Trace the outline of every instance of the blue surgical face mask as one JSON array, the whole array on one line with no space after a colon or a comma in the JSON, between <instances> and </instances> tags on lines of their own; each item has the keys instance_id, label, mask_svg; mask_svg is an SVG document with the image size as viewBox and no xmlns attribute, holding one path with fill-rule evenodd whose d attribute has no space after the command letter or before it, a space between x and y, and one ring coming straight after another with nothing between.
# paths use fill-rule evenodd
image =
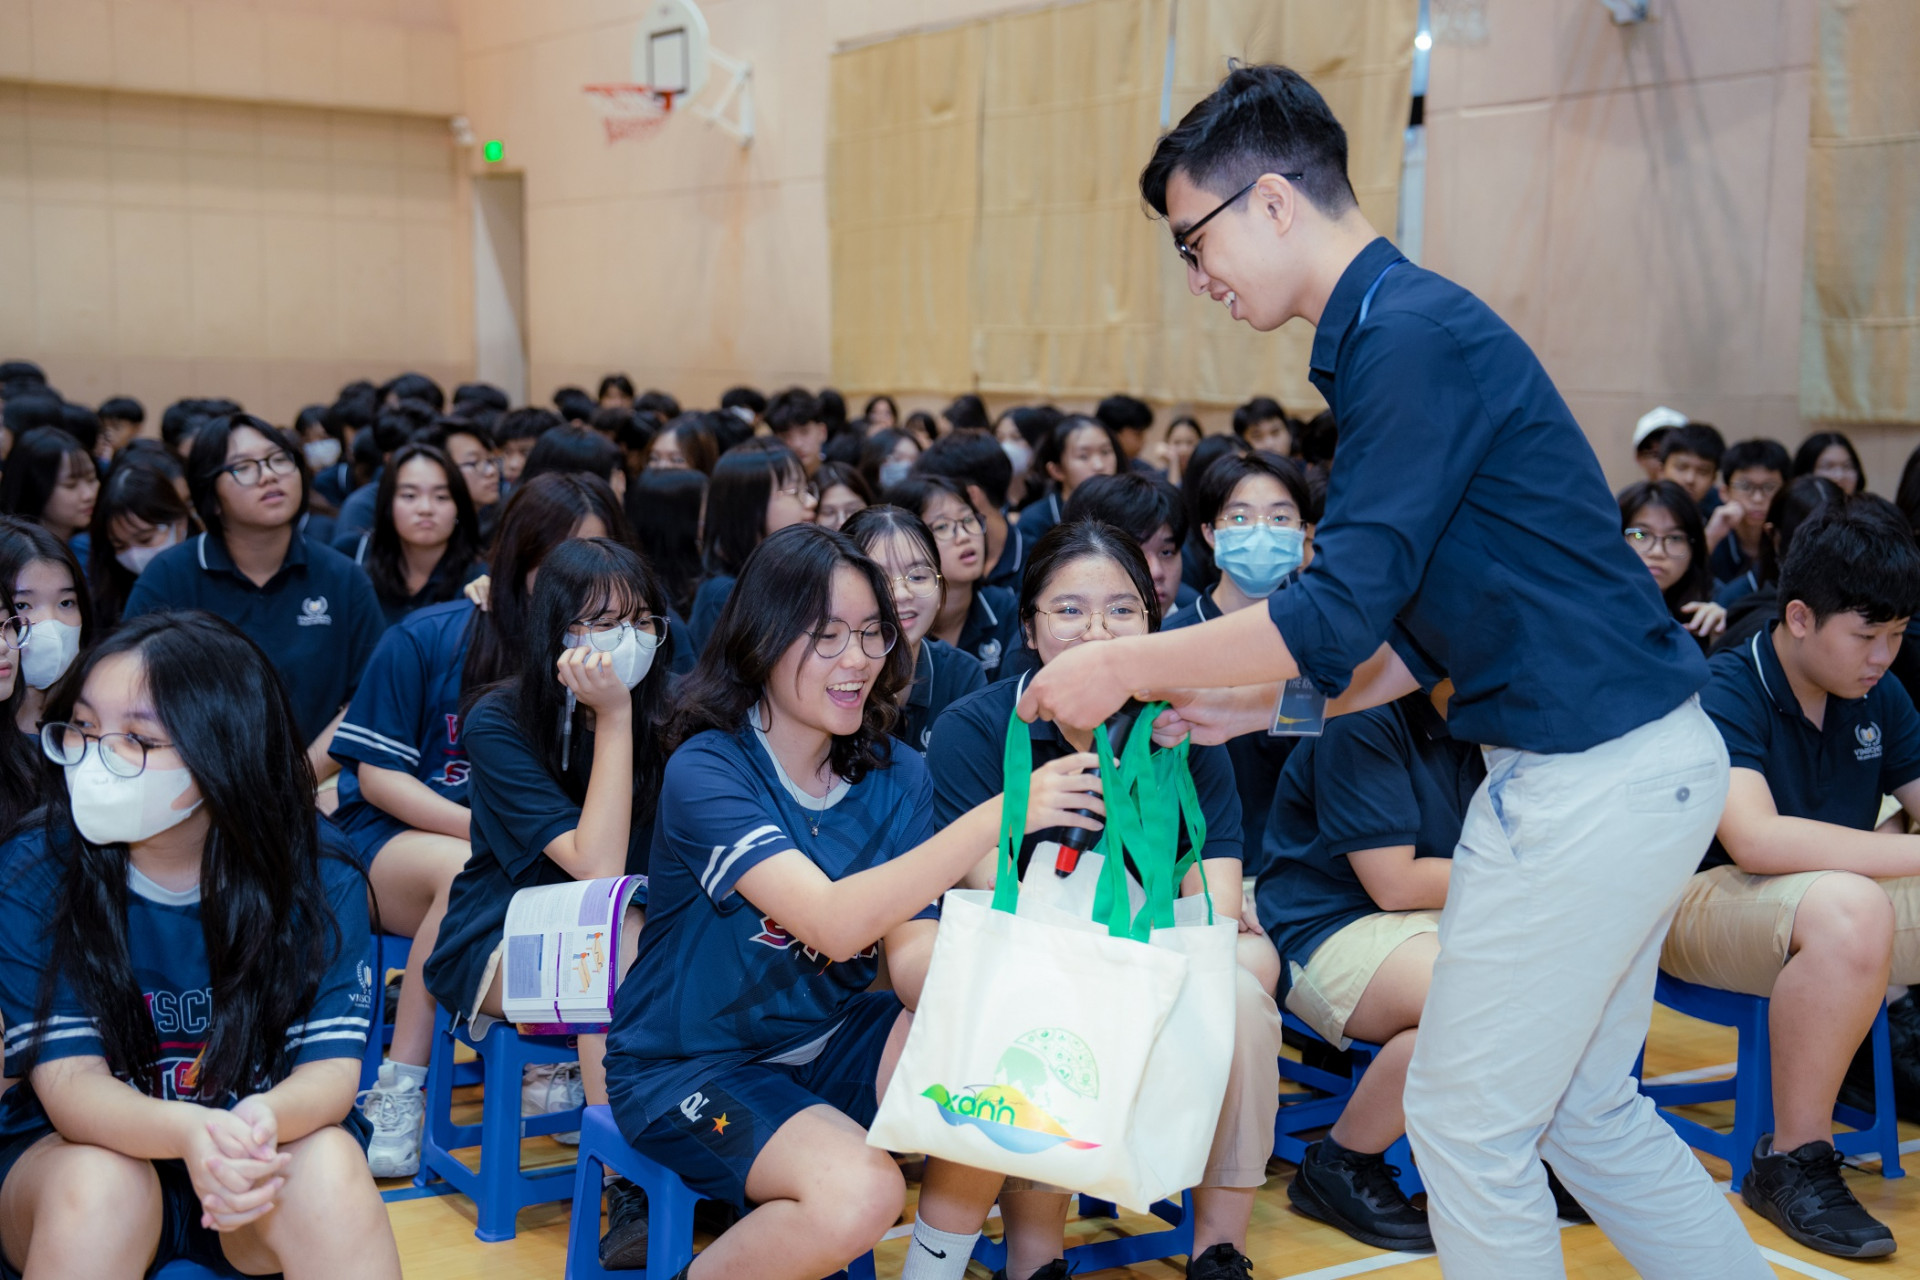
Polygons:
<instances>
[{"instance_id":1,"label":"blue surgical face mask","mask_svg":"<svg viewBox=\"0 0 1920 1280\"><path fill-rule=\"evenodd\" d=\"M887 460L880 465L876 475L882 488L887 489L899 484L908 479L912 470L913 462L904 460Z\"/></svg>"},{"instance_id":2,"label":"blue surgical face mask","mask_svg":"<svg viewBox=\"0 0 1920 1280\"><path fill-rule=\"evenodd\" d=\"M1287 576L1300 566L1304 558L1305 536L1301 528L1275 528L1262 523L1244 527L1215 530L1214 559L1219 568L1246 595L1256 598L1268 597Z\"/></svg>"}]
</instances>

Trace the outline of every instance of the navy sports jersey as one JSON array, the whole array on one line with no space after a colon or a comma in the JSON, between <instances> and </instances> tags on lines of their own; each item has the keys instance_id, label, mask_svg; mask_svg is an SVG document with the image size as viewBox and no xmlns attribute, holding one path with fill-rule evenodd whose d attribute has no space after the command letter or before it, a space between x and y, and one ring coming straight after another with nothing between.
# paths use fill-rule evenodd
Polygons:
<instances>
[{"instance_id":1,"label":"navy sports jersey","mask_svg":"<svg viewBox=\"0 0 1920 1280\"><path fill-rule=\"evenodd\" d=\"M259 587L237 569L221 539L204 532L160 554L136 580L123 613L126 620L164 609L202 609L235 625L267 655L287 688L303 743L313 741L348 703L386 623L380 604L366 575L345 556L300 536L292 537L280 571Z\"/></svg>"},{"instance_id":2,"label":"navy sports jersey","mask_svg":"<svg viewBox=\"0 0 1920 1280\"><path fill-rule=\"evenodd\" d=\"M469 764L468 804L472 812L469 860L455 878L435 948L423 971L429 993L457 1019L471 1016L479 980L501 937L511 897L520 888L569 882L571 875L543 853L550 842L579 825L581 810L547 770L539 752L517 724L511 688L482 697L460 728ZM628 843L626 873L646 874L654 797L637 797ZM594 734L577 712L569 766L585 784L593 760ZM644 890L634 901L646 905Z\"/></svg>"},{"instance_id":3,"label":"navy sports jersey","mask_svg":"<svg viewBox=\"0 0 1920 1280\"><path fill-rule=\"evenodd\" d=\"M1234 737L1224 744L1233 766L1242 817L1243 868L1247 875L1259 875L1265 863L1265 829L1282 768L1302 738L1274 735L1263 730ZM1192 626L1223 616L1210 594L1194 592L1192 603L1181 606L1163 622L1162 631Z\"/></svg>"},{"instance_id":4,"label":"navy sports jersey","mask_svg":"<svg viewBox=\"0 0 1920 1280\"><path fill-rule=\"evenodd\" d=\"M933 777L933 818L942 828L982 802L1002 792L1004 784L1003 754L1010 717L1025 684L1025 677L1009 677L955 703L935 724L928 752L928 765ZM1242 826L1231 761L1221 746L1193 746L1189 753L1189 768L1206 825L1205 858L1243 858ZM1028 726L1035 768L1075 751L1052 722L1039 719ZM1018 858L1023 874L1034 849L1043 842L1060 842L1070 829L1055 827L1026 835ZM1179 831L1179 846L1183 851L1188 844L1184 822Z\"/></svg>"},{"instance_id":5,"label":"navy sports jersey","mask_svg":"<svg viewBox=\"0 0 1920 1280\"><path fill-rule=\"evenodd\" d=\"M449 800L466 805L470 766L460 737L461 678L475 607L465 598L419 610L386 632L375 649L342 723L336 730L328 753L343 766L338 785L339 805L333 819L353 839L356 849L369 861L387 841L408 827L364 798L357 779L358 766L364 764L408 774Z\"/></svg>"},{"instance_id":6,"label":"navy sports jersey","mask_svg":"<svg viewBox=\"0 0 1920 1280\"><path fill-rule=\"evenodd\" d=\"M929 636L922 641L906 703L901 709L894 731L896 737L923 754L927 748L934 722L956 700L985 687L986 678L977 659Z\"/></svg>"},{"instance_id":7,"label":"navy sports jersey","mask_svg":"<svg viewBox=\"0 0 1920 1280\"><path fill-rule=\"evenodd\" d=\"M931 788L925 765L916 753L893 746L891 767L872 771L856 786L843 781L823 800L806 795L786 776L755 729L745 726L733 734L709 729L675 751L667 766L655 831L647 919L634 967L620 986L606 1057L609 1095L624 1132L638 1132L720 1065L792 1058L829 1033L845 1004L869 988L878 974L878 944L838 964L806 947L735 891L740 877L769 859L796 850L836 881L873 867L921 845L933 835ZM915 918L935 918L931 906Z\"/></svg>"},{"instance_id":8,"label":"navy sports jersey","mask_svg":"<svg viewBox=\"0 0 1920 1280\"><path fill-rule=\"evenodd\" d=\"M1003 661L1024 645L1018 616L1018 598L1012 590L976 584L968 612L964 620L955 646L978 660L988 682L998 678Z\"/></svg>"},{"instance_id":9,"label":"navy sports jersey","mask_svg":"<svg viewBox=\"0 0 1920 1280\"><path fill-rule=\"evenodd\" d=\"M129 866L126 926L129 954L160 1042L156 1078L140 1084L142 1091L156 1098L195 1101L192 1079L211 1024L214 998L202 930L199 888L176 893L162 888ZM373 997L366 881L343 836L321 819L319 870L340 942L304 1020L285 1030L290 1068L330 1058L360 1058L365 1046ZM51 961L46 927L59 894L61 871L42 827L34 826L0 848L0 1012L5 1018L5 1072L17 1078L26 1067L23 1053L42 1024L38 1021L41 978ZM67 982L57 984L38 1055L39 1063L76 1056L104 1056L91 1014ZM16 1086L0 1105L0 1142L50 1126L37 1099ZM256 1092L279 1082L264 1075L255 1084ZM231 1107L237 1097L208 1103ZM326 921L308 926L326 930Z\"/></svg>"},{"instance_id":10,"label":"navy sports jersey","mask_svg":"<svg viewBox=\"0 0 1920 1280\"><path fill-rule=\"evenodd\" d=\"M1283 958L1283 988L1293 965L1304 966L1318 947L1345 925L1381 911L1348 861L1353 852L1410 845L1421 858L1453 857L1469 802L1487 773L1483 753L1475 746L1455 740L1425 694L1415 693L1395 702L1330 719L1321 738L1303 738L1282 771L1265 838L1267 850L1254 895L1259 919Z\"/></svg>"},{"instance_id":11,"label":"navy sports jersey","mask_svg":"<svg viewBox=\"0 0 1920 1280\"><path fill-rule=\"evenodd\" d=\"M1721 733L1733 768L1754 770L1764 775L1779 815L1871 831L1878 823L1881 799L1920 776L1920 717L1900 680L1884 675L1862 699L1842 699L1829 694L1820 728L1809 722L1786 678L1769 628L1758 632L1742 645L1718 650L1709 661L1710 681L1700 698ZM1734 861L1716 837L1700 866L1702 870Z\"/></svg>"}]
</instances>

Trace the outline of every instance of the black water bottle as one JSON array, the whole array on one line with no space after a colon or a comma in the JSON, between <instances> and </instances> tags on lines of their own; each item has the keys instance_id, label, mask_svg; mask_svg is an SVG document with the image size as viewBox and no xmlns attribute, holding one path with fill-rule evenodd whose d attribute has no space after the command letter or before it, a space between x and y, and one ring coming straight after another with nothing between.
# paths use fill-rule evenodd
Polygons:
<instances>
[{"instance_id":1,"label":"black water bottle","mask_svg":"<svg viewBox=\"0 0 1920 1280\"><path fill-rule=\"evenodd\" d=\"M1063 878L1071 875L1077 866L1079 856L1098 841L1101 831L1077 827L1067 829L1056 855L1055 873ZM1129 734L1145 705L1130 698L1106 723L1111 752L1116 761L1121 757ZM1078 810L1080 816L1097 819L1097 815L1088 810Z\"/></svg>"}]
</instances>

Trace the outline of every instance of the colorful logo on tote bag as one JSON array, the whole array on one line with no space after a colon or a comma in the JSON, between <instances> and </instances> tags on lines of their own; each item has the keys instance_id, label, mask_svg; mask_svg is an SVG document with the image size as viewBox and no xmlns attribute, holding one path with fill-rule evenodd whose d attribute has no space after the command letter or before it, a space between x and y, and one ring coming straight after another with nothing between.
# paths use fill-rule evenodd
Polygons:
<instances>
[{"instance_id":1,"label":"colorful logo on tote bag","mask_svg":"<svg viewBox=\"0 0 1920 1280\"><path fill-rule=\"evenodd\" d=\"M1064 1143L1074 1149L1094 1149L1098 1144L1076 1140L1056 1116L1072 1107L1071 1098L1098 1099L1099 1073L1092 1051L1080 1037L1060 1028L1041 1028L1022 1034L1005 1050L996 1065L993 1084L970 1087L956 1095L937 1083L922 1093L935 1103L947 1124L974 1126L1000 1147L1021 1154L1037 1153Z\"/></svg>"}]
</instances>

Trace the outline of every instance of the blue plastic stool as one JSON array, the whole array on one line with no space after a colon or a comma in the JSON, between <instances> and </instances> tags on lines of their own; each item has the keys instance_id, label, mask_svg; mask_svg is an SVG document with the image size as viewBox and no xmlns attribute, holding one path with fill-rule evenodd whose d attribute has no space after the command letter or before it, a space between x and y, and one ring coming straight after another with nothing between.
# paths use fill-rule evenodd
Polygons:
<instances>
[{"instance_id":1,"label":"blue plastic stool","mask_svg":"<svg viewBox=\"0 0 1920 1280\"><path fill-rule=\"evenodd\" d=\"M1774 1129L1767 999L1690 984L1662 972L1657 976L1655 1000L1689 1017L1738 1030L1737 1072L1731 1079L1656 1085L1640 1084L1640 1091L1654 1101L1661 1115L1688 1145L1726 1161L1731 1168L1731 1189L1738 1191L1750 1166L1753 1151L1761 1135ZM1888 1016L1883 1003L1871 1030L1876 1109L1872 1114L1844 1105L1835 1105L1834 1118L1855 1131L1835 1134L1834 1147L1844 1155L1879 1154L1883 1178L1903 1178L1892 1083ZM1734 1101L1734 1126L1724 1133L1676 1112L1670 1108L1726 1100Z\"/></svg>"},{"instance_id":2,"label":"blue plastic stool","mask_svg":"<svg viewBox=\"0 0 1920 1280\"><path fill-rule=\"evenodd\" d=\"M526 1065L572 1063L578 1056L563 1037L523 1037L509 1024L497 1021L478 1042L464 1029L452 1031L446 1011L436 1008L434 1048L429 1066L421 1169L414 1182L423 1187L438 1177L474 1202L477 1210L476 1238L490 1243L515 1237L517 1213L525 1207L569 1199L575 1166L567 1165L526 1172L520 1167L521 1138L567 1132L578 1127L580 1110L523 1118L521 1114L522 1072ZM482 1059L482 1121L477 1125L457 1125L451 1116L455 1045L468 1044ZM477 1145L480 1149L480 1168L472 1171L452 1152Z\"/></svg>"},{"instance_id":3,"label":"blue plastic stool","mask_svg":"<svg viewBox=\"0 0 1920 1280\"><path fill-rule=\"evenodd\" d=\"M1168 1229L1069 1247L1064 1251L1069 1270L1077 1275L1167 1258L1191 1256L1193 1243L1193 1219L1192 1190L1183 1193L1180 1204L1164 1199L1151 1206L1151 1214L1170 1224ZM972 1258L996 1272L1005 1266L1007 1250L1003 1239L995 1240L982 1236L972 1252ZM1081 1218L1118 1218L1118 1208L1112 1203L1081 1194L1078 1199Z\"/></svg>"},{"instance_id":4,"label":"blue plastic stool","mask_svg":"<svg viewBox=\"0 0 1920 1280\"><path fill-rule=\"evenodd\" d=\"M604 1167L622 1175L644 1191L648 1208L648 1257L643 1280L669 1280L693 1260L693 1210L700 1197L675 1174L631 1148L621 1136L607 1106L591 1106L582 1113L580 1153L573 1174L573 1199L565 1274L566 1280L610 1280L637 1275L634 1271L607 1272L598 1264ZM875 1280L875 1269L871 1251L838 1275L851 1280Z\"/></svg>"},{"instance_id":5,"label":"blue plastic stool","mask_svg":"<svg viewBox=\"0 0 1920 1280\"><path fill-rule=\"evenodd\" d=\"M1381 1046L1353 1039L1348 1050L1349 1073L1344 1076L1282 1057L1278 1062L1281 1079L1305 1086L1324 1096L1296 1100L1283 1093L1275 1122L1273 1154L1298 1166L1310 1141L1297 1135L1331 1126L1339 1117L1360 1080ZM1402 1170L1396 1181L1404 1194L1410 1197L1425 1191L1404 1134L1384 1153L1388 1164ZM1283 1026L1321 1045L1329 1043L1294 1014L1282 1008Z\"/></svg>"}]
</instances>

